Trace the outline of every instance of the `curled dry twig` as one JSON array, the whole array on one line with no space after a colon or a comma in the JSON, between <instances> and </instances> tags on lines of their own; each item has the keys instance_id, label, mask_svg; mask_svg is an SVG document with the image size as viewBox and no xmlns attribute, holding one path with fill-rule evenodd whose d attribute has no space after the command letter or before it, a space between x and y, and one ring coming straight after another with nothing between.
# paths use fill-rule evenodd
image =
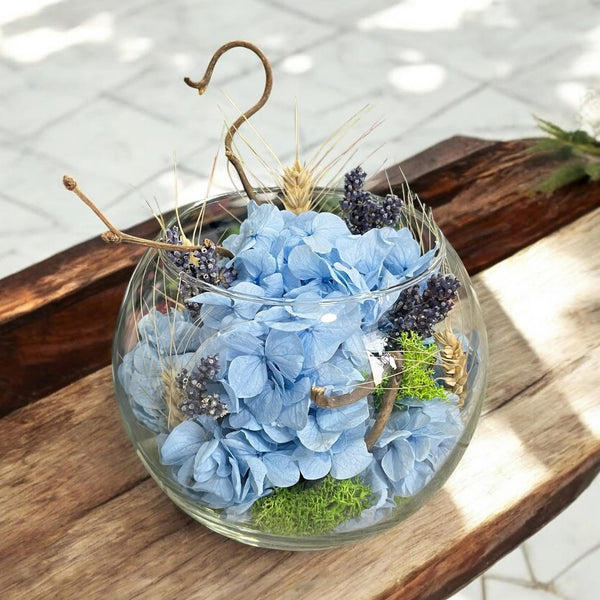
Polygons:
<instances>
[{"instance_id":1,"label":"curled dry twig","mask_svg":"<svg viewBox=\"0 0 600 600\"><path fill-rule=\"evenodd\" d=\"M385 394L374 425L364 439L369 451L379 438L389 420L402 379L403 359L401 352L390 352L395 363L395 369L388 382L389 386ZM362 399L374 390L376 386L372 375L349 393L336 396L325 396L325 388L318 386L311 387L311 400L321 408L331 409L338 408L352 404Z\"/></svg>"},{"instance_id":2,"label":"curled dry twig","mask_svg":"<svg viewBox=\"0 0 600 600\"><path fill-rule=\"evenodd\" d=\"M63 178L63 184L67 190L71 191L77 195L100 219L110 230L102 234L102 238L105 242L114 243L118 243L125 242L149 247L157 249L172 251L180 251L183 249L190 252L204 248L204 244L198 245L186 245L184 246L142 238L125 233L118 229L83 192L80 188L76 180L71 176L65 175ZM223 256L232 259L234 255L227 249L220 246L216 246L216 251Z\"/></svg>"},{"instance_id":3,"label":"curled dry twig","mask_svg":"<svg viewBox=\"0 0 600 600\"><path fill-rule=\"evenodd\" d=\"M188 77L184 77L184 82L189 86L198 90L200 96L206 91L216 64L223 54L233 48L240 47L249 49L259 57L264 67L266 77L264 90L262 96L256 104L242 114L231 126L228 130L224 141L226 157L236 170L248 197L256 201L255 193L245 174L241 161L234 153L232 149L233 137L241 125L262 108L266 103L271 93L273 82L273 74L271 66L266 56L256 45L246 41L232 41L223 45L216 51L208 65L203 78L197 82L193 81Z\"/></svg>"}]
</instances>

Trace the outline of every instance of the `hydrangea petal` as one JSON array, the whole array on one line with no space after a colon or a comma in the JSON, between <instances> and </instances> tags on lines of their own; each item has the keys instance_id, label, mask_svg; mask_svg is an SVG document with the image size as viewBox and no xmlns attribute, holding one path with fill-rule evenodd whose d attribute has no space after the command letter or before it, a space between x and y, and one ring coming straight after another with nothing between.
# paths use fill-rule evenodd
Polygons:
<instances>
[{"instance_id":1,"label":"hydrangea petal","mask_svg":"<svg viewBox=\"0 0 600 600\"><path fill-rule=\"evenodd\" d=\"M289 455L281 453L268 453L263 456L262 459L267 471L267 477L272 484L277 487L289 487L298 482L300 476L300 472L296 463Z\"/></svg>"},{"instance_id":2,"label":"hydrangea petal","mask_svg":"<svg viewBox=\"0 0 600 600\"><path fill-rule=\"evenodd\" d=\"M356 476L367 468L373 460L373 455L368 452L364 439L358 439L345 445L343 452L332 452L332 459L331 476L337 479L347 479Z\"/></svg>"},{"instance_id":3,"label":"hydrangea petal","mask_svg":"<svg viewBox=\"0 0 600 600\"><path fill-rule=\"evenodd\" d=\"M415 455L410 443L404 439L399 438L391 444L381 462L381 465L386 475L393 481L398 481L409 474L414 465Z\"/></svg>"},{"instance_id":4,"label":"hydrangea petal","mask_svg":"<svg viewBox=\"0 0 600 600\"><path fill-rule=\"evenodd\" d=\"M294 333L271 330L265 342L265 356L282 374L286 378L293 381L301 372L304 360L303 355L303 346L298 336Z\"/></svg>"},{"instance_id":5,"label":"hydrangea petal","mask_svg":"<svg viewBox=\"0 0 600 600\"><path fill-rule=\"evenodd\" d=\"M331 432L340 432L355 427L364 422L369 418L369 410L366 398L347 406L333 409L318 409L316 413L316 420L321 430Z\"/></svg>"},{"instance_id":6,"label":"hydrangea petal","mask_svg":"<svg viewBox=\"0 0 600 600\"><path fill-rule=\"evenodd\" d=\"M206 432L204 428L194 421L184 421L174 428L164 441L160 449L160 454L161 462L166 465L170 465L180 463L191 455L195 455L199 448L205 441Z\"/></svg>"},{"instance_id":7,"label":"hydrangea petal","mask_svg":"<svg viewBox=\"0 0 600 600\"><path fill-rule=\"evenodd\" d=\"M307 420L307 426L298 432L298 438L303 445L310 450L317 452L322 452L328 450L337 440L340 436L340 432L329 432L321 430L318 426L315 416L309 413Z\"/></svg>"},{"instance_id":8,"label":"hydrangea petal","mask_svg":"<svg viewBox=\"0 0 600 600\"><path fill-rule=\"evenodd\" d=\"M297 447L292 456L297 462L302 475L306 480L314 480L319 479L325 476L330 472L332 463L331 454L328 452L313 452L301 447Z\"/></svg>"},{"instance_id":9,"label":"hydrangea petal","mask_svg":"<svg viewBox=\"0 0 600 600\"><path fill-rule=\"evenodd\" d=\"M264 388L267 381L267 373L266 366L262 357L250 355L236 357L230 362L228 373L228 380L230 385L238 398L247 398L256 396L261 393Z\"/></svg>"}]
</instances>

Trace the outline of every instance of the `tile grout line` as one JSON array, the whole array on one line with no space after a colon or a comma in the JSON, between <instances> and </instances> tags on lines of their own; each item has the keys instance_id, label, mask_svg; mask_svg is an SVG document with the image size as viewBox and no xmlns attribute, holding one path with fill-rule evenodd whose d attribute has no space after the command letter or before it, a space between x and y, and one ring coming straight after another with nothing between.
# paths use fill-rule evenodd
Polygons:
<instances>
[{"instance_id":1,"label":"tile grout line","mask_svg":"<svg viewBox=\"0 0 600 600\"><path fill-rule=\"evenodd\" d=\"M552 585L561 577L580 562L585 559L592 554L600 549L600 542L594 546L586 551L578 557L572 561L550 580Z\"/></svg>"},{"instance_id":2,"label":"tile grout line","mask_svg":"<svg viewBox=\"0 0 600 600\"><path fill-rule=\"evenodd\" d=\"M532 565L527 548L525 541L520 547L525 561L526 567L529 573L531 580L535 583L539 583L534 573Z\"/></svg>"}]
</instances>

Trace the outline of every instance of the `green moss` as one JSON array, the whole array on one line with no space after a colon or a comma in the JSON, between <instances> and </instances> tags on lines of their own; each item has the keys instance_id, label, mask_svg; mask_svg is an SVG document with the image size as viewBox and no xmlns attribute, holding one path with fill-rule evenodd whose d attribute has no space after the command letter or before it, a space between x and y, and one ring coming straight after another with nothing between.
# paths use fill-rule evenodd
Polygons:
<instances>
[{"instance_id":1,"label":"green moss","mask_svg":"<svg viewBox=\"0 0 600 600\"><path fill-rule=\"evenodd\" d=\"M279 535L295 536L302 535L316 535L330 532L343 522L357 516L372 504L374 497L370 489L356 478L345 480L337 480L329 475L317 483L303 481L289 488L278 488L271 494L256 501L251 510L256 526L263 531Z\"/></svg>"},{"instance_id":2,"label":"green moss","mask_svg":"<svg viewBox=\"0 0 600 600\"><path fill-rule=\"evenodd\" d=\"M426 344L416 332L403 332L397 341L403 356L403 363L402 380L396 398L397 402L408 396L423 401L432 400L441 396L441 387L434 380L434 367L436 360L437 345L433 344ZM375 409L379 408L386 390L389 386L389 376L383 378L382 382L373 391Z\"/></svg>"}]
</instances>

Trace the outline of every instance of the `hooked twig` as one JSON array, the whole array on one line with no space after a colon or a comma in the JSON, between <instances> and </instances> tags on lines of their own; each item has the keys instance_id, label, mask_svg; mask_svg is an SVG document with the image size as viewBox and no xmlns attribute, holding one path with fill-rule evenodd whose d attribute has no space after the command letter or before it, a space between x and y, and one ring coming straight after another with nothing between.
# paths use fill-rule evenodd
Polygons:
<instances>
[{"instance_id":1,"label":"hooked twig","mask_svg":"<svg viewBox=\"0 0 600 600\"><path fill-rule=\"evenodd\" d=\"M260 59L264 67L266 76L265 87L262 96L256 104L242 114L231 126L228 130L224 141L226 157L236 170L248 197L256 201L256 197L252 187L246 176L240 159L234 154L232 147L234 134L238 131L239 127L265 105L271 93L273 82L273 74L271 66L267 58L259 48L250 42L242 41L232 41L220 47L215 53L209 63L202 79L196 83L188 77L184 77L184 82L189 86L198 90L200 96L204 93L209 83L216 64L221 56L230 49L237 47L247 48L256 54Z\"/></svg>"},{"instance_id":2,"label":"hooked twig","mask_svg":"<svg viewBox=\"0 0 600 600\"><path fill-rule=\"evenodd\" d=\"M182 251L191 252L205 248L204 244L200 245L179 245L142 238L125 233L118 229L83 192L80 188L76 180L71 176L65 175L63 178L63 184L67 190L71 191L77 195L100 219L107 227L109 231L103 233L101 237L105 242L114 243L119 243L124 242L141 245L157 249L172 251ZM216 246L216 251L223 256L232 259L234 255L227 249L220 246Z\"/></svg>"}]
</instances>

